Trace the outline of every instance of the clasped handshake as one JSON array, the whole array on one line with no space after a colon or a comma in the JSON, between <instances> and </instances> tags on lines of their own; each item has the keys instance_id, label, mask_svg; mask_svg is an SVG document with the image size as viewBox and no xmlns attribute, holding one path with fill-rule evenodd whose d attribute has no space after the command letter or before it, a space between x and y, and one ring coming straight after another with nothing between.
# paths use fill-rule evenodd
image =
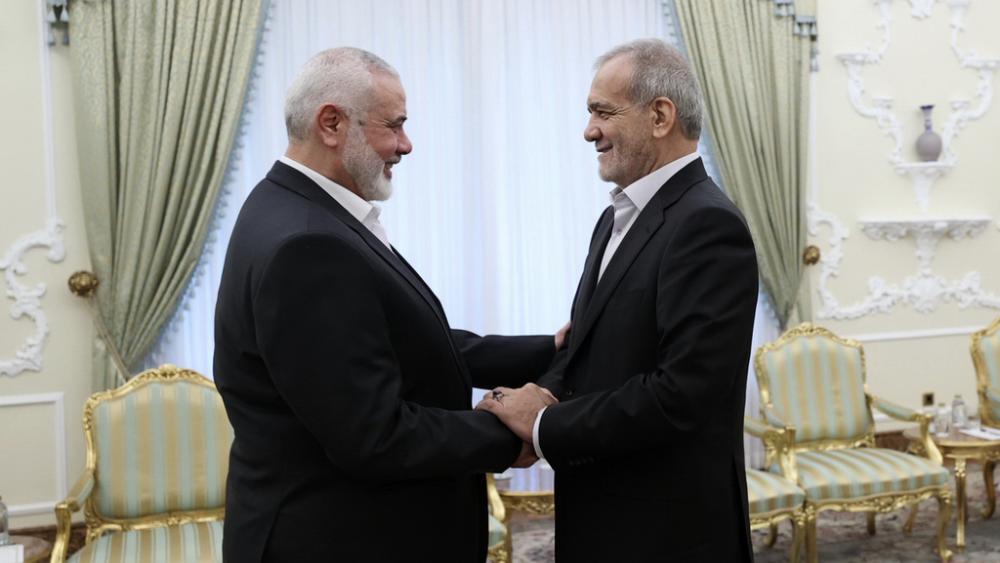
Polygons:
<instances>
[{"instance_id":1,"label":"clasped handshake","mask_svg":"<svg viewBox=\"0 0 1000 563\"><path fill-rule=\"evenodd\" d=\"M538 461L532 441L532 433L535 420L540 410L559 401L548 390L533 383L529 383L518 389L498 387L486 393L475 408L492 413L523 441L521 453L512 465L516 468L526 468Z\"/></svg>"}]
</instances>

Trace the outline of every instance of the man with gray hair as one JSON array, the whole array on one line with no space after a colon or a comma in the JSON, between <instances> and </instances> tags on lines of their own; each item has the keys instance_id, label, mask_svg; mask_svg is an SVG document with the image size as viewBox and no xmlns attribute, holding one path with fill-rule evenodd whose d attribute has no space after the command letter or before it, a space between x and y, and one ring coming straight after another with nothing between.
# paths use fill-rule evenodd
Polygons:
<instances>
[{"instance_id":1,"label":"man with gray hair","mask_svg":"<svg viewBox=\"0 0 1000 563\"><path fill-rule=\"evenodd\" d=\"M618 47L599 58L587 103L590 118L583 135L597 149L600 178L615 184L611 203L597 223L571 312L573 326L567 347L559 351L549 372L538 382L562 401L546 406L531 383L520 389L497 388L477 406L494 413L556 470L556 560L560 563L607 561L648 561L719 562L752 561L743 455L742 425L747 373L758 284L755 249L742 215L708 176L696 150L702 121L702 100L694 74L680 53L659 40L639 40Z\"/></svg>"},{"instance_id":2,"label":"man with gray hair","mask_svg":"<svg viewBox=\"0 0 1000 563\"><path fill-rule=\"evenodd\" d=\"M342 561L482 563L487 553L486 473L535 462L534 451L489 413L470 410L471 386L522 385L545 371L564 336L481 337L451 328L433 292L390 244L373 201L389 198L393 166L413 149L404 129L406 118L405 94L397 73L376 55L357 49L343 48L322 52L307 63L288 92L285 110L289 148L248 197L237 220L228 250L216 308L215 378L235 434L229 462L223 559L234 562Z\"/></svg>"}]
</instances>

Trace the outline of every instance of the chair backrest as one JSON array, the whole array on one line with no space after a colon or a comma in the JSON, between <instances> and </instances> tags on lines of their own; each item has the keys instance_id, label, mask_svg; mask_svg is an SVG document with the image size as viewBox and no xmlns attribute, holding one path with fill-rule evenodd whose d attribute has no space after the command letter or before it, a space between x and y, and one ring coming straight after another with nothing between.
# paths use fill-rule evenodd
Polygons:
<instances>
[{"instance_id":1,"label":"chair backrest","mask_svg":"<svg viewBox=\"0 0 1000 563\"><path fill-rule=\"evenodd\" d=\"M119 388L95 394L87 401L84 411L84 425L87 441L87 465L94 470L96 481L91 507L99 519L124 520L159 514L224 509L229 452L233 436L220 396L212 382L196 372L169 366L143 372Z\"/></svg>"},{"instance_id":2,"label":"chair backrest","mask_svg":"<svg viewBox=\"0 0 1000 563\"><path fill-rule=\"evenodd\" d=\"M1000 389L1000 318L998 318L986 328L972 335L971 352L976 371L978 396L980 407L980 416L985 423L1000 427L1000 403L997 399L997 393ZM991 394L986 393L989 388L995 391Z\"/></svg>"},{"instance_id":3,"label":"chair backrest","mask_svg":"<svg viewBox=\"0 0 1000 563\"><path fill-rule=\"evenodd\" d=\"M760 347L756 353L755 364L761 398L762 411L769 409L784 423L796 427L795 444L809 443L826 447L848 446L873 439L874 425L865 387L865 362L863 349L858 342L840 338L825 328L805 323L786 332L776 341Z\"/></svg>"}]
</instances>

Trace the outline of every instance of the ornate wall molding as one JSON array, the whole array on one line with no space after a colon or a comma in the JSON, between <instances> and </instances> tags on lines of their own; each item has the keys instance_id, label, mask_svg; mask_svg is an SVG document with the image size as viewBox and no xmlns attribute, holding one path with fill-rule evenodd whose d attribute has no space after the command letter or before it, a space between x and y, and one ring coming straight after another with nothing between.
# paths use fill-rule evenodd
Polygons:
<instances>
[{"instance_id":1,"label":"ornate wall molding","mask_svg":"<svg viewBox=\"0 0 1000 563\"><path fill-rule=\"evenodd\" d=\"M922 313L931 313L942 303L955 302L960 308L977 307L1000 309L1000 296L986 291L982 288L979 271L969 271L959 279L950 280L934 273L932 267L938 245L945 238L956 241L978 237L994 222L990 217L979 217L935 219L860 220L860 228L870 239L894 242L907 238L915 240L918 271L897 284L888 283L882 276L871 276L868 281L868 295L858 302L850 305L841 305L829 288L829 279L839 276L843 253L843 241L849 236L848 229L834 216L820 209L814 202L809 202L809 231L812 236L817 236L820 225L827 225L832 232L828 242L829 248L821 260L822 266L817 290L820 296L821 308L816 312L819 319L848 320L875 313L888 313L898 305L905 304Z\"/></svg>"},{"instance_id":2,"label":"ornate wall molding","mask_svg":"<svg viewBox=\"0 0 1000 563\"><path fill-rule=\"evenodd\" d=\"M878 127L893 140L893 147L889 154L889 162L899 174L910 177L918 205L923 212L929 208L931 186L958 162L952 143L957 134L971 122L983 116L992 103L994 73L1000 66L1000 60L983 58L973 49L966 50L959 46L959 35L964 29L965 12L971 0L910 0L912 17L923 20L931 16L934 4L939 1L948 4L951 14L950 23L951 31L950 46L961 67L977 72L978 82L974 97L967 99L954 99L949 102L952 111L941 132L943 151L939 161L931 163L906 162L902 156L903 128L893 110L893 98L885 96L871 96L867 102L863 68L879 64L891 43L891 0L874 0L879 12L877 27L881 32L881 41L877 47L868 46L861 51L840 54L836 57L846 66L848 95L852 105L861 116L875 120Z\"/></svg>"},{"instance_id":3,"label":"ornate wall molding","mask_svg":"<svg viewBox=\"0 0 1000 563\"><path fill-rule=\"evenodd\" d=\"M30 406L52 404L53 408L53 452L55 465L54 500L22 504L13 504L8 507L10 515L14 517L38 514L51 514L56 503L66 497L68 488L67 475L66 432L64 400L64 393L60 392L38 394L0 396L0 408Z\"/></svg>"},{"instance_id":4,"label":"ornate wall molding","mask_svg":"<svg viewBox=\"0 0 1000 563\"><path fill-rule=\"evenodd\" d=\"M42 229L18 238L4 254L0 264L6 288L6 296L14 301L9 310L11 319L18 320L27 316L35 325L35 331L14 354L13 358L0 357L0 375L13 376L28 370L37 371L42 369L43 351L49 328L41 301L46 289L44 282L30 287L21 283L17 277L27 275L28 270L23 260L24 253L36 248L48 248L47 259L54 263L62 261L65 255L62 233L65 224L58 216L56 208L54 137L52 114L52 95L49 53L45 40L40 39L47 37L43 12L45 6L40 4L38 45L40 52L42 103L42 122L44 141L46 208L46 218Z\"/></svg>"}]
</instances>

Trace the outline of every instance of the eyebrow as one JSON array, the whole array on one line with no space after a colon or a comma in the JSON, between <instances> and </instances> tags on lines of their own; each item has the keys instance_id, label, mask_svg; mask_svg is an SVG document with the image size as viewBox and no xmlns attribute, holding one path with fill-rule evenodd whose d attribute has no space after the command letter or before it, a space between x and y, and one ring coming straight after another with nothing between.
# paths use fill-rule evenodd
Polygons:
<instances>
[{"instance_id":1,"label":"eyebrow","mask_svg":"<svg viewBox=\"0 0 1000 563\"><path fill-rule=\"evenodd\" d=\"M599 111L614 111L620 109L605 102L595 101L588 103L587 108L588 112Z\"/></svg>"}]
</instances>

